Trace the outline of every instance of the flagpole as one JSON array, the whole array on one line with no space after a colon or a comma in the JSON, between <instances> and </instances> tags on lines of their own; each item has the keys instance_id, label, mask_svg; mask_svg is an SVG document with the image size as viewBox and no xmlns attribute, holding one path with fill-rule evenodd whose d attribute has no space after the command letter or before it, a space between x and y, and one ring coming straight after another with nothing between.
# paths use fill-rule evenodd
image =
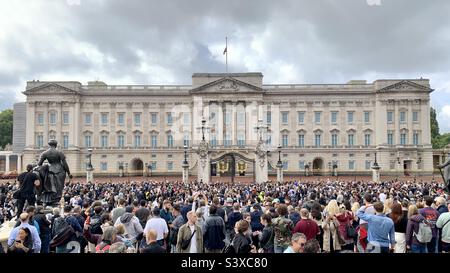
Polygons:
<instances>
[{"instance_id":1,"label":"flagpole","mask_svg":"<svg viewBox=\"0 0 450 273\"><path fill-rule=\"evenodd\" d=\"M226 38L226 73L228 73L228 55L227 40L227 36Z\"/></svg>"}]
</instances>

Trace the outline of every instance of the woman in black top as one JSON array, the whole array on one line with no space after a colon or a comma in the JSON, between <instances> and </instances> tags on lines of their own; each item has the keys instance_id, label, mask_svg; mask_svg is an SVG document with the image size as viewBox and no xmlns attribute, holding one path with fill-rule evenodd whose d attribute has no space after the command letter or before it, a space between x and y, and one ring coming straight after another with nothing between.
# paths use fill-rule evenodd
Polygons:
<instances>
[{"instance_id":1,"label":"woman in black top","mask_svg":"<svg viewBox=\"0 0 450 273\"><path fill-rule=\"evenodd\" d=\"M32 247L33 247L30 230L27 228L21 228L18 233L17 237L15 241L8 249L8 253L32 253L33 251Z\"/></svg>"},{"instance_id":2,"label":"woman in black top","mask_svg":"<svg viewBox=\"0 0 450 273\"><path fill-rule=\"evenodd\" d=\"M252 251L251 240L246 234L249 228L249 224L246 220L241 220L235 223L235 230L236 234L234 238L233 237L232 246L234 247L235 253L249 253Z\"/></svg>"},{"instance_id":3,"label":"woman in black top","mask_svg":"<svg viewBox=\"0 0 450 273\"><path fill-rule=\"evenodd\" d=\"M387 215L394 221L395 239L396 243L395 248L395 253L405 253L406 251L406 241L405 237L407 226L408 220L407 213L406 216L402 209L402 205L397 202L395 202L392 207L391 211L392 212Z\"/></svg>"},{"instance_id":4,"label":"woman in black top","mask_svg":"<svg viewBox=\"0 0 450 273\"><path fill-rule=\"evenodd\" d=\"M272 217L268 214L263 214L261 217L261 222L264 226L263 230L258 232L259 239L260 245L261 248L263 253L274 253L274 230L272 224Z\"/></svg>"}]
</instances>

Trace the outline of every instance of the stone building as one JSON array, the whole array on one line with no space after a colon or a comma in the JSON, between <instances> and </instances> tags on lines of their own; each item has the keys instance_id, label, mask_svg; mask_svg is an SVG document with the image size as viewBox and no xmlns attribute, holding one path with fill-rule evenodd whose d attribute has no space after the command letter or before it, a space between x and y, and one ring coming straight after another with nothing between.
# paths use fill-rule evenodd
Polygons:
<instances>
[{"instance_id":1,"label":"stone building","mask_svg":"<svg viewBox=\"0 0 450 273\"><path fill-rule=\"evenodd\" d=\"M204 134L208 147L207 167L202 170L212 175L256 176L256 168L273 173L279 158L282 162L285 175L326 174L336 173L349 175L370 174L376 152L382 174L415 174L428 175L433 172L433 161L430 132L430 94L433 90L426 79L375 80L372 84L365 81L351 81L345 84L264 84L262 73L194 73L191 85L108 85L100 81L90 82L86 85L76 82L27 82L25 103L18 103L25 109L16 113L17 119L26 120L25 133L14 135L14 141L24 145L14 148L23 150L23 164L34 162L46 147L49 139L55 138L65 153L73 174L84 175L86 168L88 149L92 149L92 163L95 175L181 175L185 145L188 150L189 173L197 176L199 165L198 146ZM267 164L257 161L265 156ZM263 144L256 154L260 139ZM202 118L205 122L202 130Z\"/></svg>"}]
</instances>

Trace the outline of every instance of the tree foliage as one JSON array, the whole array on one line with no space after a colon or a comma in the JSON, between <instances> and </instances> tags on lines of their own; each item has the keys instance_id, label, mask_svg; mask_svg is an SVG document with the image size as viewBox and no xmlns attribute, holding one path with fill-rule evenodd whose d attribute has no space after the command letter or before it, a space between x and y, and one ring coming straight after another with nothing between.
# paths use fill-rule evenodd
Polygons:
<instances>
[{"instance_id":1,"label":"tree foliage","mask_svg":"<svg viewBox=\"0 0 450 273\"><path fill-rule=\"evenodd\" d=\"M440 149L450 144L450 133L446 133L441 135L439 132L439 126L436 116L437 118L436 110L432 107L431 106L430 117L431 136L431 140L433 149Z\"/></svg>"},{"instance_id":2,"label":"tree foliage","mask_svg":"<svg viewBox=\"0 0 450 273\"><path fill-rule=\"evenodd\" d=\"M8 144L12 144L13 130L13 110L9 109L1 112L0 113L0 147L4 147Z\"/></svg>"}]
</instances>

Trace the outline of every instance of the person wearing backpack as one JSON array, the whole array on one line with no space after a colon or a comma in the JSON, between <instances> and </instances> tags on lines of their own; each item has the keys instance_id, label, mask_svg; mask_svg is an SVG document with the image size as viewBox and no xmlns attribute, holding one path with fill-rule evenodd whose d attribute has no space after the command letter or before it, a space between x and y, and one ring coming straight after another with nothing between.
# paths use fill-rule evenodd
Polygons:
<instances>
[{"instance_id":1,"label":"person wearing backpack","mask_svg":"<svg viewBox=\"0 0 450 273\"><path fill-rule=\"evenodd\" d=\"M94 209L94 213L90 218L91 233L100 235L103 233L101 227L102 223L102 219L101 214L102 216L103 208L100 206L95 206Z\"/></svg>"},{"instance_id":2,"label":"person wearing backpack","mask_svg":"<svg viewBox=\"0 0 450 273\"><path fill-rule=\"evenodd\" d=\"M72 208L69 206L65 206L63 216L57 218L54 223L55 227L55 235L50 243L50 247L56 247L56 253L67 253L69 250L67 248L68 243L72 241L77 241L78 234L82 234L83 230L78 221L71 213ZM60 234L65 234L68 236L63 236L65 240L59 240Z\"/></svg>"},{"instance_id":3,"label":"person wearing backpack","mask_svg":"<svg viewBox=\"0 0 450 273\"><path fill-rule=\"evenodd\" d=\"M291 219L287 218L288 212L287 206L284 204L279 204L276 210L279 216L272 221L274 229L275 234L274 243L274 253L283 253L289 246L291 242L292 233L293 227L294 229L293 223Z\"/></svg>"},{"instance_id":4,"label":"person wearing backpack","mask_svg":"<svg viewBox=\"0 0 450 273\"><path fill-rule=\"evenodd\" d=\"M431 196L425 196L424 199L425 203L425 207L424 208L419 210L419 213L430 223L432 231L432 237L431 241L427 243L427 249L428 253L437 253L438 234L438 230L436 227L436 223L439 217L439 213L436 209L432 207L434 200Z\"/></svg>"},{"instance_id":5,"label":"person wearing backpack","mask_svg":"<svg viewBox=\"0 0 450 273\"><path fill-rule=\"evenodd\" d=\"M426 227L425 218L420 214L416 205L410 205L408 209L408 218L409 218L408 222L405 237L406 235L406 247L410 252L415 253L427 253L426 241L423 237L422 234L427 232L425 231ZM427 233L431 238L431 229L430 226ZM422 230L419 229L422 227Z\"/></svg>"}]
</instances>

